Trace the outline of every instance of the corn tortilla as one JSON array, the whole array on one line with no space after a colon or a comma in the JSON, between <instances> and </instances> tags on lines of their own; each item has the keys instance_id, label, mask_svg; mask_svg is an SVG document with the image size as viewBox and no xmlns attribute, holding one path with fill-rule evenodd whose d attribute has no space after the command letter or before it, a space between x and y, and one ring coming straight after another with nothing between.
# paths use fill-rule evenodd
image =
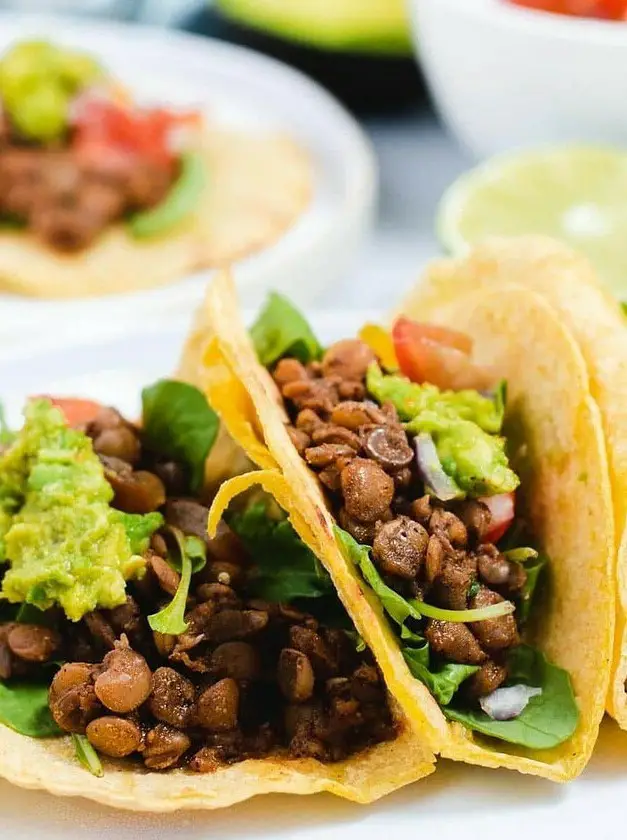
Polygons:
<instances>
[{"instance_id":1,"label":"corn tortilla","mask_svg":"<svg viewBox=\"0 0 627 840\"><path fill-rule=\"evenodd\" d=\"M91 247L77 254L63 255L36 241L28 232L4 231L0 232L0 291L41 298L75 298L136 291L166 284L196 270L223 266L271 245L293 224L309 203L312 192L311 163L306 153L290 138L281 134L256 134L213 128L203 137L202 152L206 161L207 185L195 214L167 235L145 240L134 239L121 224L111 225Z\"/></svg>"},{"instance_id":2,"label":"corn tortilla","mask_svg":"<svg viewBox=\"0 0 627 840\"><path fill-rule=\"evenodd\" d=\"M284 414L274 382L261 365L239 315L232 280L225 274L215 280L208 292L204 308L225 361L251 397L263 437L258 437L279 465L330 574L358 630L374 652L389 689L417 731L435 752L459 760L491 767L505 767L563 782L579 774L591 755L602 716L609 677L613 633L614 595L612 565L614 548L611 499L605 447L597 405L591 397L586 365L572 336L542 296L521 288L446 297L444 304L427 310L418 294L404 313L461 329L473 338L478 361L490 364L497 376L509 380L509 417L528 454L521 500L539 542L551 558L551 584L548 588L548 601L532 641L556 664L569 671L581 714L579 726L572 738L555 749L534 752L477 736L457 724L449 724L425 686L411 676L377 598L343 557L332 536L333 520L315 477L305 466L286 433ZM234 405L218 399L213 404L223 418L237 411Z\"/></svg>"},{"instance_id":3,"label":"corn tortilla","mask_svg":"<svg viewBox=\"0 0 627 840\"><path fill-rule=\"evenodd\" d=\"M264 759L248 760L221 768L211 774L200 774L184 769L162 772L150 772L127 761L115 761L101 757L104 773L102 778L94 777L78 763L70 737L43 739L27 738L0 724L0 776L21 787L45 790L55 795L84 797L115 808L149 812L171 812L183 809L212 809L225 807L264 793L312 794L325 791L358 803L369 803L403 786L431 774L435 768L435 757L421 739L416 736L395 699L390 696L390 706L399 729L396 738L361 751L341 762L324 763L311 759L294 759L279 753ZM285 480L276 468L242 476L220 486L211 514L219 516L231 498L255 484L262 484L292 516L292 522L309 546L318 551L305 519L290 507L292 501ZM176 378L202 388L213 382L221 383L220 371L209 376L199 363L207 346L213 346L210 326L203 316L197 318L186 342ZM207 462L206 475L209 497L214 495L223 478L250 464L224 426ZM268 454L265 466L277 466ZM252 440L252 425L245 441ZM235 425L236 432L248 427ZM219 391L225 399L228 389ZM239 409L243 403L231 403Z\"/></svg>"},{"instance_id":4,"label":"corn tortilla","mask_svg":"<svg viewBox=\"0 0 627 840\"><path fill-rule=\"evenodd\" d=\"M588 367L591 392L599 407L606 439L613 495L617 554L616 573L618 598L613 661L607 709L623 729L627 729L627 696L625 690L627 675L627 331L624 317L619 304L597 277L589 261L561 243L544 237L526 237L515 239L490 239L464 260L441 260L433 264L427 272L423 285L405 302L408 308L418 307L427 312L468 289L480 287L499 289L507 285L525 286L540 294L555 311L573 334Z\"/></svg>"}]
</instances>

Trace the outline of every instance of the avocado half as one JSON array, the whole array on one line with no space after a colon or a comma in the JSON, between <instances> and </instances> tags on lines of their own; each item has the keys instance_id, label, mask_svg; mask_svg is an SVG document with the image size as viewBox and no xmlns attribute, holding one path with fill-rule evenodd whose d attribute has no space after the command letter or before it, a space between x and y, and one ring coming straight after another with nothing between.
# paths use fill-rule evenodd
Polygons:
<instances>
[{"instance_id":1,"label":"avocado half","mask_svg":"<svg viewBox=\"0 0 627 840\"><path fill-rule=\"evenodd\" d=\"M405 0L217 0L216 5L225 16L247 27L297 43L324 50L366 55L393 56L407 56L411 54L411 41Z\"/></svg>"}]
</instances>

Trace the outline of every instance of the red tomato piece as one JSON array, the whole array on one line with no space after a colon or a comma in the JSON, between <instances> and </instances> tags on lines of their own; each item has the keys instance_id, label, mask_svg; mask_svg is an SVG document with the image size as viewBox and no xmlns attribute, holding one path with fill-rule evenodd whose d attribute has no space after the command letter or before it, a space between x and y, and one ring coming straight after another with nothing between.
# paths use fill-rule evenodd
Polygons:
<instances>
[{"instance_id":1,"label":"red tomato piece","mask_svg":"<svg viewBox=\"0 0 627 840\"><path fill-rule=\"evenodd\" d=\"M594 18L613 20L627 20L627 0L509 0L514 4L532 9L570 16Z\"/></svg>"},{"instance_id":2,"label":"red tomato piece","mask_svg":"<svg viewBox=\"0 0 627 840\"><path fill-rule=\"evenodd\" d=\"M106 98L84 97L75 104L73 146L84 160L108 164L108 160L132 162L133 158L140 158L165 166L171 164L175 156L175 151L172 147L172 135L178 128L198 128L201 124L201 115L193 112L173 113L164 108L148 109L132 109Z\"/></svg>"},{"instance_id":3,"label":"red tomato piece","mask_svg":"<svg viewBox=\"0 0 627 840\"><path fill-rule=\"evenodd\" d=\"M515 512L515 491L508 493L485 497L480 499L489 509L491 516L490 527L484 538L485 542L496 543L506 532L510 526L514 518Z\"/></svg>"},{"instance_id":4,"label":"red tomato piece","mask_svg":"<svg viewBox=\"0 0 627 840\"><path fill-rule=\"evenodd\" d=\"M443 389L461 390L467 388L483 389L490 386L490 378L485 370L474 364L470 356L472 340L464 334L444 327L419 323L402 316L393 324L392 335L396 355L402 373L416 383L429 382Z\"/></svg>"},{"instance_id":5,"label":"red tomato piece","mask_svg":"<svg viewBox=\"0 0 627 840\"><path fill-rule=\"evenodd\" d=\"M74 398L55 397L48 395L42 395L36 398L48 400L54 406L60 409L63 414L69 426L82 426L88 423L94 419L102 407L100 403L88 399Z\"/></svg>"}]
</instances>

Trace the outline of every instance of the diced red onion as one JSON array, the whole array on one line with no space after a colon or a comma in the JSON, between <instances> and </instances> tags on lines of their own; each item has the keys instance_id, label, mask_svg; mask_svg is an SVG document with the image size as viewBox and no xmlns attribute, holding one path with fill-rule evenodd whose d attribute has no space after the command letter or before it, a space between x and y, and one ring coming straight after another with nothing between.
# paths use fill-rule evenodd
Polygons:
<instances>
[{"instance_id":1,"label":"diced red onion","mask_svg":"<svg viewBox=\"0 0 627 840\"><path fill-rule=\"evenodd\" d=\"M451 477L447 475L442 466L433 439L429 433L420 433L414 439L414 445L416 452L416 459L419 473L429 492L441 501L448 501L458 498L462 495L460 489Z\"/></svg>"},{"instance_id":2,"label":"diced red onion","mask_svg":"<svg viewBox=\"0 0 627 840\"><path fill-rule=\"evenodd\" d=\"M520 684L509 687L499 688L478 700L482 709L492 720L503 721L517 718L525 709L531 698L542 694L542 688Z\"/></svg>"}]
</instances>

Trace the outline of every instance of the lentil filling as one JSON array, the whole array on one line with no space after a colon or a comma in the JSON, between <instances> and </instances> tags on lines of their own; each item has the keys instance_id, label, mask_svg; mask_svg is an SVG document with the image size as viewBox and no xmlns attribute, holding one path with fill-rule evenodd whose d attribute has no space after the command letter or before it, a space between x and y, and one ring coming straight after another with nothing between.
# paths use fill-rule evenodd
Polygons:
<instances>
[{"instance_id":1,"label":"lentil filling","mask_svg":"<svg viewBox=\"0 0 627 840\"><path fill-rule=\"evenodd\" d=\"M362 545L372 546L371 558L385 583L399 594L449 610L478 609L521 597L528 576L522 565L507 558L487 537L492 527L489 505L475 498L444 502L428 494L418 468L413 444L392 403L377 403L368 391L366 379L369 366L378 361L374 352L364 341L348 339L330 345L320 360L303 365L297 358L281 358L271 372L280 391L292 423L286 428L296 449L319 478L340 526ZM433 654L443 661L479 667L460 687L471 703L501 687L507 678L507 654L521 643L515 615L502 616L468 623L426 618L420 628Z\"/></svg>"},{"instance_id":2,"label":"lentil filling","mask_svg":"<svg viewBox=\"0 0 627 840\"><path fill-rule=\"evenodd\" d=\"M126 601L118 607L90 612L77 622L70 622L56 606L44 613L45 623L28 623L29 613L0 624L0 680L38 678L49 663L64 662L51 681L48 708L61 731L84 735L98 752L116 758L131 757L153 771L184 765L199 773L211 772L222 764L271 755L314 758L326 762L337 761L397 734L382 678L368 650L356 645L356 634L314 617L304 604L279 603L259 598L254 587L255 559L230 527L223 522L215 539L206 534L208 510L198 499L183 495L187 482L183 466L146 449L140 430L112 409L104 408L83 427L104 467L105 475L114 491L113 507L130 515L162 511L166 525L153 535L145 555L146 572L142 579L127 581ZM151 621L177 594L183 574L171 561L171 531L176 528L207 561L193 573L184 611L186 630L176 635L151 630ZM343 627L352 627L336 598Z\"/></svg>"}]
</instances>

